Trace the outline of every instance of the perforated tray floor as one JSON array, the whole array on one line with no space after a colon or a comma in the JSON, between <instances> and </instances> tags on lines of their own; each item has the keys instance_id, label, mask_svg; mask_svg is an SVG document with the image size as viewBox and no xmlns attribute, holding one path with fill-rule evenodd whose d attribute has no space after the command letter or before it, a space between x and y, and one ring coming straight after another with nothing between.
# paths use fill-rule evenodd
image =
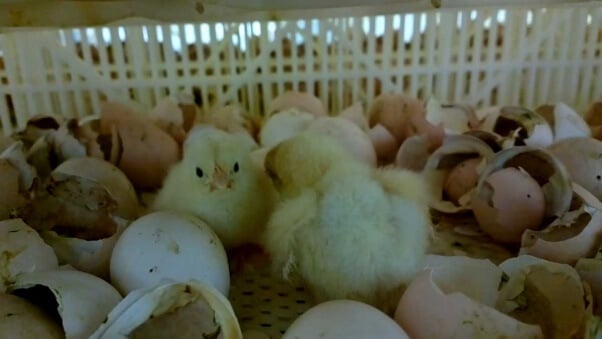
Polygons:
<instances>
[{"instance_id":1,"label":"perforated tray floor","mask_svg":"<svg viewBox=\"0 0 602 339\"><path fill-rule=\"evenodd\" d=\"M312 306L311 298L303 287L293 285L273 276L267 266L250 269L233 274L230 288L229 297L243 332L250 330L263 333L272 339L280 338L294 320Z\"/></svg>"}]
</instances>

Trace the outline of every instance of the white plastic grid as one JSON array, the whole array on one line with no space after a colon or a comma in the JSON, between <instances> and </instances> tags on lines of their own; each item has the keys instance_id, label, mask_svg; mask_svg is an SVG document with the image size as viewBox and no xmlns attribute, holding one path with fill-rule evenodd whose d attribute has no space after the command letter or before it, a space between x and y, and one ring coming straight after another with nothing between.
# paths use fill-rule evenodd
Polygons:
<instances>
[{"instance_id":1,"label":"white plastic grid","mask_svg":"<svg viewBox=\"0 0 602 339\"><path fill-rule=\"evenodd\" d=\"M287 88L315 92L333 113L358 100L368 104L382 91L404 92L423 97L433 94L445 101L461 101L476 104L519 104L531 107L549 101L564 101L580 110L602 95L601 40L602 7L580 7L575 8L447 11L382 16L263 22L117 27L12 33L0 35L0 45L4 66L0 71L0 97L9 99L0 99L0 120L5 133L22 124L32 115L51 112L69 116L81 116L97 112L100 100L107 98L119 100L131 98L149 106L166 95L199 87L205 110L229 102L240 102L251 112L262 113L264 104Z\"/></svg>"}]
</instances>

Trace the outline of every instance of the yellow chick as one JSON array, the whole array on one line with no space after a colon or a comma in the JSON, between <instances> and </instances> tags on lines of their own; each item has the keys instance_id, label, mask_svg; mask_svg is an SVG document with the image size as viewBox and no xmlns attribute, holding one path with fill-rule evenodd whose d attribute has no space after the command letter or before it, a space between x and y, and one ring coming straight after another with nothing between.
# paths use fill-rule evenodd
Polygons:
<instances>
[{"instance_id":1,"label":"yellow chick","mask_svg":"<svg viewBox=\"0 0 602 339\"><path fill-rule=\"evenodd\" d=\"M271 257L273 268L287 280L300 279L319 302L336 299L352 299L368 303L388 313L393 312L405 287L420 269L426 252L432 227L428 209L428 196L425 184L419 174L397 169L374 169L358 161L331 137L308 132L304 132L279 144L266 155L265 167L283 200L277 205L265 230L264 247Z\"/></svg>"},{"instance_id":2,"label":"yellow chick","mask_svg":"<svg viewBox=\"0 0 602 339\"><path fill-rule=\"evenodd\" d=\"M191 131L184 145L182 160L171 168L153 204L153 210L169 210L190 213L205 221L216 233L227 249L250 243L257 243L275 203L276 193L270 180L261 167L254 163L249 154L258 147L251 138L244 134L232 134L209 126L205 126Z\"/></svg>"}]
</instances>

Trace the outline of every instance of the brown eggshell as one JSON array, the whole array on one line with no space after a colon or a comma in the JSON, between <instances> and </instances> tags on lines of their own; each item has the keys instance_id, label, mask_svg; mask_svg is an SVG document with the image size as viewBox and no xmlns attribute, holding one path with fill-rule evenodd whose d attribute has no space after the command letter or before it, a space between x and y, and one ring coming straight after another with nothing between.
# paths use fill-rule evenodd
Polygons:
<instances>
[{"instance_id":1,"label":"brown eggshell","mask_svg":"<svg viewBox=\"0 0 602 339\"><path fill-rule=\"evenodd\" d=\"M587 111L584 115L584 117L587 123L591 126L602 126L602 101L598 101L591 104L591 105Z\"/></svg>"},{"instance_id":2,"label":"brown eggshell","mask_svg":"<svg viewBox=\"0 0 602 339\"><path fill-rule=\"evenodd\" d=\"M431 152L437 149L442 145L446 135L443 125L434 125L429 122L426 118L424 111L421 112L417 111L413 111L408 114L408 120L409 122L408 127L409 129L407 133L408 137L415 135L424 135L428 138L429 144L429 151Z\"/></svg>"},{"instance_id":3,"label":"brown eggshell","mask_svg":"<svg viewBox=\"0 0 602 339\"><path fill-rule=\"evenodd\" d=\"M270 104L266 113L267 116L292 108L296 108L303 111L310 113L316 116L326 116L327 112L321 100L315 96L308 93L290 91L286 91L274 99Z\"/></svg>"},{"instance_id":4,"label":"brown eggshell","mask_svg":"<svg viewBox=\"0 0 602 339\"><path fill-rule=\"evenodd\" d=\"M415 116L424 115L424 103L420 100L406 95L392 94L385 93L378 96L371 105L368 114L369 126L373 127L379 124L386 128L397 140L400 143L407 138L411 128L409 127L410 121L410 115Z\"/></svg>"},{"instance_id":5,"label":"brown eggshell","mask_svg":"<svg viewBox=\"0 0 602 339\"><path fill-rule=\"evenodd\" d=\"M412 339L451 338L543 338L542 332L539 326L531 325L520 322L500 312L493 308L477 302L471 299L462 293L451 291L442 291L439 286L434 282L433 269L426 269L417 276L407 288L396 310L394 318Z\"/></svg>"},{"instance_id":6,"label":"brown eggshell","mask_svg":"<svg viewBox=\"0 0 602 339\"><path fill-rule=\"evenodd\" d=\"M494 239L498 241L512 243L521 241L521 236L526 229L534 229L540 227L545 214L545 198L542 190L538 183L526 173L518 169L509 167L492 173L487 179L480 194L476 194L472 200L472 209L476 219L483 230Z\"/></svg>"},{"instance_id":7,"label":"brown eggshell","mask_svg":"<svg viewBox=\"0 0 602 339\"><path fill-rule=\"evenodd\" d=\"M369 129L368 133L378 158L385 162L388 162L395 157L395 155L399 147L399 144L395 138L386 128L379 124L378 124Z\"/></svg>"},{"instance_id":8,"label":"brown eggshell","mask_svg":"<svg viewBox=\"0 0 602 339\"><path fill-rule=\"evenodd\" d=\"M479 177L478 168L482 163L482 158L471 158L460 163L450 171L444 185L444 191L452 202L458 204L461 197L476 187Z\"/></svg>"},{"instance_id":9,"label":"brown eggshell","mask_svg":"<svg viewBox=\"0 0 602 339\"><path fill-rule=\"evenodd\" d=\"M171 166L179 161L180 153L178 143L168 134L152 123L151 119L146 119L123 105L116 103L103 103L101 109L101 134L111 134L111 129L114 125L122 145L122 154L116 164L128 177L135 187L143 189L151 189L160 187Z\"/></svg>"}]
</instances>

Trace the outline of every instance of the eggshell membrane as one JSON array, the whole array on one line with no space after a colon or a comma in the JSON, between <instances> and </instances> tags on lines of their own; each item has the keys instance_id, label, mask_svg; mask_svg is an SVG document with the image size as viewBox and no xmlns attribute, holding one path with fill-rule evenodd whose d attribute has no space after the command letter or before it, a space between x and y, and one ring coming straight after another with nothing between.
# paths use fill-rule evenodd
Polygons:
<instances>
[{"instance_id":1,"label":"eggshell membrane","mask_svg":"<svg viewBox=\"0 0 602 339\"><path fill-rule=\"evenodd\" d=\"M572 180L585 188L600 200L602 200L602 141L591 138L577 137L579 138L571 138L562 140L549 147L550 152L559 160L564 164L569 173Z\"/></svg>"},{"instance_id":2,"label":"eggshell membrane","mask_svg":"<svg viewBox=\"0 0 602 339\"><path fill-rule=\"evenodd\" d=\"M315 116L326 116L327 114L326 110L321 100L311 94L302 92L286 91L274 99L270 104L266 113L269 115L292 108L296 108L312 114Z\"/></svg>"},{"instance_id":3,"label":"eggshell membrane","mask_svg":"<svg viewBox=\"0 0 602 339\"><path fill-rule=\"evenodd\" d=\"M383 339L409 339L408 335L390 318L385 314L373 307L360 302L349 300L334 300L319 304L311 308L294 321L284 334L282 339L310 338L337 339L341 338L352 339L376 338Z\"/></svg>"},{"instance_id":4,"label":"eggshell membrane","mask_svg":"<svg viewBox=\"0 0 602 339\"><path fill-rule=\"evenodd\" d=\"M214 231L200 219L187 214L161 211L148 214L131 223L119 238L113 250L110 265L110 274L113 285L124 294L137 289L151 287L163 279L168 278L184 281L195 279L208 284L219 290L223 294L227 296L230 283L228 262L225 250Z\"/></svg>"},{"instance_id":5,"label":"eggshell membrane","mask_svg":"<svg viewBox=\"0 0 602 339\"><path fill-rule=\"evenodd\" d=\"M436 284L433 279L433 269L426 269L418 275L408 287L400 301L394 318L406 331L412 339L437 338L544 338L540 328L541 327L522 323L502 313L491 307L476 302L460 292L444 292Z\"/></svg>"},{"instance_id":6,"label":"eggshell membrane","mask_svg":"<svg viewBox=\"0 0 602 339\"><path fill-rule=\"evenodd\" d=\"M113 307L119 303L122 298L115 288L105 281L90 274L70 269L60 269L51 271L38 271L20 275L10 290L11 294L14 290L30 288L36 285L45 286L52 292L56 299L58 305L57 309L62 321L62 325L67 339L87 339L104 320Z\"/></svg>"},{"instance_id":7,"label":"eggshell membrane","mask_svg":"<svg viewBox=\"0 0 602 339\"><path fill-rule=\"evenodd\" d=\"M3 253L4 258L1 262L0 270L2 273L0 283L0 291L5 291L7 287L19 274L37 271L53 270L58 267L58 260L52 248L43 241L36 231L25 223L20 219L11 219L0 221L0 253Z\"/></svg>"},{"instance_id":8,"label":"eggshell membrane","mask_svg":"<svg viewBox=\"0 0 602 339\"><path fill-rule=\"evenodd\" d=\"M338 117L320 117L312 121L305 131L309 131L324 134L332 137L338 141L344 147L358 160L372 166L377 166L377 159L375 151L369 136L358 127L348 120Z\"/></svg>"},{"instance_id":9,"label":"eggshell membrane","mask_svg":"<svg viewBox=\"0 0 602 339\"><path fill-rule=\"evenodd\" d=\"M520 242L523 232L527 229L540 227L544 217L545 209L545 197L538 183L527 174L515 168L506 168L493 173L485 180L491 189L490 201L486 195L476 194L472 200L472 209L476 219L481 228L494 239L501 242Z\"/></svg>"},{"instance_id":10,"label":"eggshell membrane","mask_svg":"<svg viewBox=\"0 0 602 339\"><path fill-rule=\"evenodd\" d=\"M8 294L0 293L0 338L23 339L28 339L32 338L41 339L60 339L64 338L64 334L60 325L56 323L46 314L39 308L30 303L24 299Z\"/></svg>"}]
</instances>

